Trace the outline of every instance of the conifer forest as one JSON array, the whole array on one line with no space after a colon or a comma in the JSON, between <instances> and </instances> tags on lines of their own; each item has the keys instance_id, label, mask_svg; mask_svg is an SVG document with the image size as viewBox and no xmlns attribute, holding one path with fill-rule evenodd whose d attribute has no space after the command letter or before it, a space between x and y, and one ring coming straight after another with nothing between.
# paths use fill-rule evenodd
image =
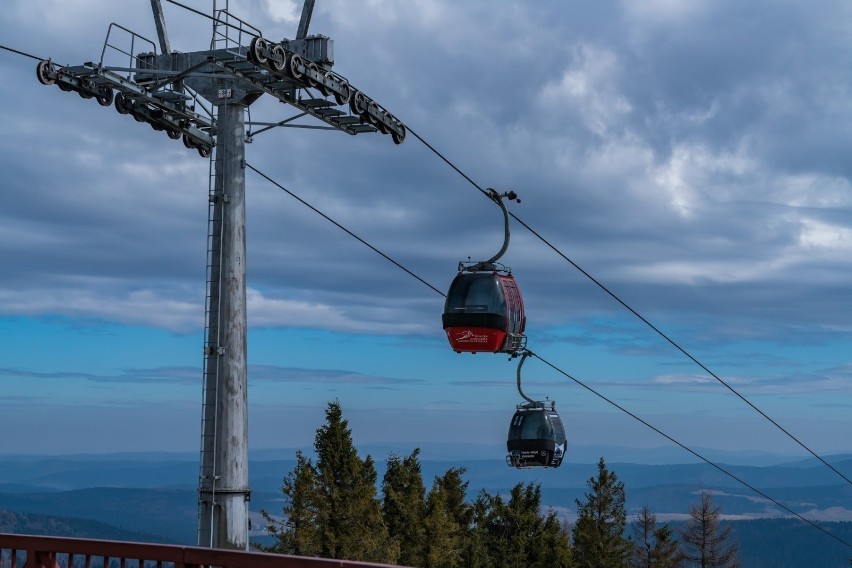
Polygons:
<instances>
[{"instance_id":1,"label":"conifer forest","mask_svg":"<svg viewBox=\"0 0 852 568\"><path fill-rule=\"evenodd\" d=\"M730 525L720 524L720 508L714 504L710 493L703 491L689 511L689 520L678 529L657 522L654 512L645 507L630 521L625 508L625 486L600 458L597 475L589 479L584 500L577 499L577 519L572 523L543 507L540 485L533 483L518 483L505 495L482 490L478 495L468 495L464 468L452 468L430 481L422 478L418 448L406 456L390 455L380 484L372 457L359 457L339 402L331 402L326 409L326 422L316 431L314 459L298 453L296 467L283 478L284 510L263 512L269 534L274 535L274 543L258 546L266 551L297 555L367 561L427 568L531 568L542 567L613 568L644 567L669 568L693 566L726 568L740 566L738 543Z\"/></svg>"}]
</instances>

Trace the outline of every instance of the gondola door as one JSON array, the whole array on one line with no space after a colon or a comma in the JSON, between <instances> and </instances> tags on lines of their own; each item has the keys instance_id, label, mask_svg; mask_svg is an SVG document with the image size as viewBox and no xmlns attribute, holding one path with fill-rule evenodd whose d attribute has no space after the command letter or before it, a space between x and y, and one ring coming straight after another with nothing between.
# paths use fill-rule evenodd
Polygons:
<instances>
[{"instance_id":1,"label":"gondola door","mask_svg":"<svg viewBox=\"0 0 852 568\"><path fill-rule=\"evenodd\" d=\"M507 335L504 350L508 351L512 351L520 346L521 337L523 333L525 325L525 318L523 301L516 283L512 276L502 278L502 283L505 299L506 297L507 319Z\"/></svg>"}]
</instances>

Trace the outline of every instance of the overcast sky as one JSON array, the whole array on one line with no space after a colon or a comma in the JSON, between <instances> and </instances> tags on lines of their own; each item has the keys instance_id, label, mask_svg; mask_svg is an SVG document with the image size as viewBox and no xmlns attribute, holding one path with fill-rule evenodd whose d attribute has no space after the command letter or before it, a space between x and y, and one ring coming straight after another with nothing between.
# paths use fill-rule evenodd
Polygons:
<instances>
[{"instance_id":1,"label":"overcast sky","mask_svg":"<svg viewBox=\"0 0 852 568\"><path fill-rule=\"evenodd\" d=\"M852 4L842 0L813 2L708 0L581 1L317 0L310 31L334 38L335 70L382 104L482 186L517 190L523 203L510 205L513 213L821 455L851 451L852 327L849 282L852 271L852 92ZM0 453L52 453L156 450L195 451L199 446L207 206L208 161L156 131L97 103L37 82L34 60L0 50L0 265L0 432ZM247 177L250 441L252 448L309 446L329 400L339 399L360 444L481 444L502 458L508 421L518 401L514 363L501 355L456 355L440 329L443 298L249 170ZM691 447L804 455L804 451L652 331L527 230L515 223L505 262L514 270L526 301L530 349ZM447 289L461 258L486 259L501 246L502 220L498 209L411 135L398 147L386 136L283 128L258 135L247 148L247 161L440 289ZM64 64L98 61L111 21L152 39L156 37L148 0L6 0L0 18L0 44ZM671 444L534 358L523 367L527 394L556 400L572 445L650 447ZM294 36L301 4L293 0L231 0L229 10L273 39ZM207 49L212 22L164 2L172 48L184 52ZM279 121L296 113L267 96L251 106L252 121ZM208 14L213 2L184 0Z\"/></svg>"}]
</instances>

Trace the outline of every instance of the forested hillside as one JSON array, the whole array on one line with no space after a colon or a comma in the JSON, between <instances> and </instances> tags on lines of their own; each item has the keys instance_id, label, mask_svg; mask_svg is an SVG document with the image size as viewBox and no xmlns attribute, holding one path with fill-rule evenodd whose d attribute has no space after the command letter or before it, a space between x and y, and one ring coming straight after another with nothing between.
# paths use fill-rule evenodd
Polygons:
<instances>
[{"instance_id":1,"label":"forested hillside","mask_svg":"<svg viewBox=\"0 0 852 568\"><path fill-rule=\"evenodd\" d=\"M66 537L132 541L157 543L162 542L168 542L168 538L151 533L128 530L95 520L34 514L30 513L19 513L0 510L0 533L58 536Z\"/></svg>"},{"instance_id":2,"label":"forested hillside","mask_svg":"<svg viewBox=\"0 0 852 568\"><path fill-rule=\"evenodd\" d=\"M338 403L329 403L326 422L317 432L315 444L316 462L300 453L296 467L284 477L284 508L277 514L265 512L268 528L275 540L265 550L295 554L402 563L412 566L481 567L569 566L594 568L640 566L688 566L719 567L846 566L852 549L848 523L817 527L791 520L725 523L713 492L702 490L687 512L689 520L676 524L658 523L653 511L645 507L637 517L628 519L625 506L628 489L601 457L596 475L588 479L583 496L575 500L577 518L572 524L552 510L543 510L539 484L519 483L508 491L494 494L482 489L476 496L468 495L464 469L452 468L434 478L430 490L424 481L416 449L406 457L390 456L381 486L382 495L377 495L376 470L371 457L361 458L354 447L348 426Z\"/></svg>"},{"instance_id":3,"label":"forested hillside","mask_svg":"<svg viewBox=\"0 0 852 568\"><path fill-rule=\"evenodd\" d=\"M595 466L568 462L555 471L514 470L497 461L421 462L418 448L377 461L359 454L339 404L332 403L317 434L314 451L297 454L297 460L270 460L253 464L252 541L264 549L300 554L389 561L414 566L620 566L663 554L675 567L682 554L689 554L684 537L691 530L683 518L702 519L719 538L721 551L734 549L742 567L848 567L852 551L852 522L817 523L833 537L797 519L761 519L731 522L722 519L752 514L755 508L775 514L745 490L714 485L701 466L654 466L600 462ZM196 492L186 480L196 472L192 460L157 459L140 465L129 456L115 458L14 459L0 462L0 531L61 536L194 544L196 539ZM843 516L849 503L850 490L809 474L810 463L768 468L742 468L743 475L772 487L772 494L784 503L797 503L824 517ZM127 471L144 471L144 477L130 475L128 484L143 480L146 487L79 487L87 481L119 484ZM821 484L809 487L785 487L800 478ZM709 497L702 517L689 510L700 505L705 494ZM158 483L172 484L183 479L180 489L157 487ZM601 564L604 552L609 555L610 562ZM547 478L549 489L536 481ZM78 488L59 491L61 484ZM99 476L87 475L94 468Z\"/></svg>"}]
</instances>

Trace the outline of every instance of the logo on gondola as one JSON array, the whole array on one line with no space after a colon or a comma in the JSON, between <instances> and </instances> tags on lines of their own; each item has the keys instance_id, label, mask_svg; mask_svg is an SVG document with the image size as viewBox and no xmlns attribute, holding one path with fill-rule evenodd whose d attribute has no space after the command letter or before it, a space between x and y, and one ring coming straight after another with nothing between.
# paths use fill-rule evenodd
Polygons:
<instances>
[{"instance_id":1,"label":"logo on gondola","mask_svg":"<svg viewBox=\"0 0 852 568\"><path fill-rule=\"evenodd\" d=\"M565 447L565 443L558 445L555 446L554 453L554 457L560 457L563 455Z\"/></svg>"},{"instance_id":2,"label":"logo on gondola","mask_svg":"<svg viewBox=\"0 0 852 568\"><path fill-rule=\"evenodd\" d=\"M489 338L488 339L488 335L483 335L477 334L470 330L466 330L459 333L455 335L455 341L461 342L476 343L487 343Z\"/></svg>"}]
</instances>

